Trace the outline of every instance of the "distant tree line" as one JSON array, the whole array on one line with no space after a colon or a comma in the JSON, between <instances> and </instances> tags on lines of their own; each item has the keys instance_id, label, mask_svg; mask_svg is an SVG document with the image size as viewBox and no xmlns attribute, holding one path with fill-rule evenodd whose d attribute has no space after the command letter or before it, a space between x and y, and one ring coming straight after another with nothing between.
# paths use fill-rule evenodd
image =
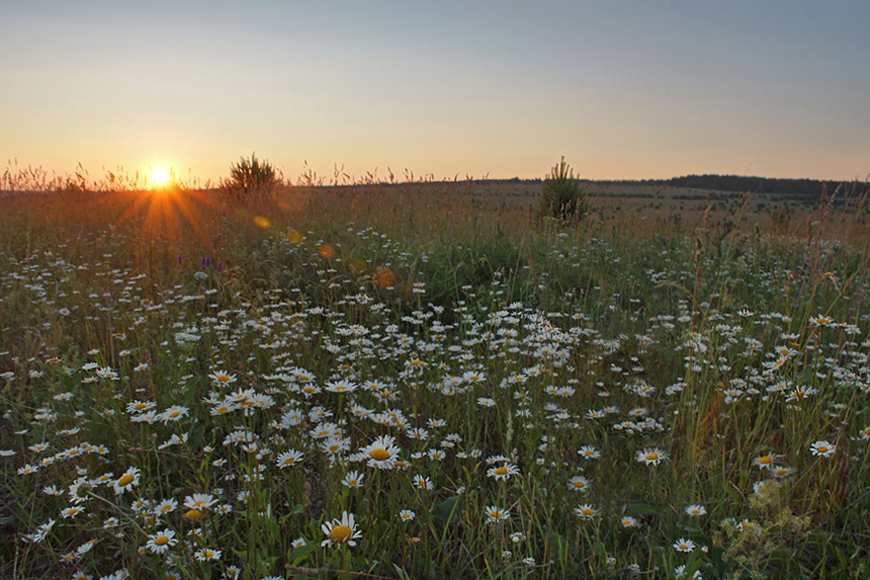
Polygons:
<instances>
[{"instance_id":1,"label":"distant tree line","mask_svg":"<svg viewBox=\"0 0 870 580\"><path fill-rule=\"evenodd\" d=\"M807 198L817 199L825 188L829 196L839 189L837 197L841 199L850 193L859 193L867 189L867 182L851 182L807 179L771 178L748 176L709 174L699 175L694 174L666 179L630 180L592 180L580 179L580 183L589 186L596 185L628 185L667 186L727 192L770 194L784 194L794 199ZM512 179L491 181L540 183L541 179L521 179L516 177Z\"/></svg>"},{"instance_id":2,"label":"distant tree line","mask_svg":"<svg viewBox=\"0 0 870 580\"><path fill-rule=\"evenodd\" d=\"M845 182L804 179L769 178L748 176L706 174L704 175L692 175L677 177L666 180L650 180L645 183L666 185L680 187L725 191L790 194L818 197L825 187L830 196L838 187L842 186L841 190L850 190L853 184Z\"/></svg>"}]
</instances>

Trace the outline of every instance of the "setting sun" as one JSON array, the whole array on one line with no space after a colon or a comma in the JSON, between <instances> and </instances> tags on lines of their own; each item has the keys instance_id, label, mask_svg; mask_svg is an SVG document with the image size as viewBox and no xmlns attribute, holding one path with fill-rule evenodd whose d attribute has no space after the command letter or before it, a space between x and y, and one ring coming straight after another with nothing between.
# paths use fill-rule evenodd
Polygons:
<instances>
[{"instance_id":1,"label":"setting sun","mask_svg":"<svg viewBox=\"0 0 870 580\"><path fill-rule=\"evenodd\" d=\"M151 171L150 175L150 179L153 184L157 186L161 186L165 184L170 180L171 174L167 169L163 168L156 168Z\"/></svg>"}]
</instances>

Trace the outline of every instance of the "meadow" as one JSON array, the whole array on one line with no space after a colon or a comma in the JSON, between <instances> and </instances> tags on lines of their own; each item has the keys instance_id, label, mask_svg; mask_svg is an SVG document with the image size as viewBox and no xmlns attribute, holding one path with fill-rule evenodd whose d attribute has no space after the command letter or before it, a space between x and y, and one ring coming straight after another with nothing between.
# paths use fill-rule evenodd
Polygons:
<instances>
[{"instance_id":1,"label":"meadow","mask_svg":"<svg viewBox=\"0 0 870 580\"><path fill-rule=\"evenodd\" d=\"M229 204L217 191L177 186L144 192L114 181L79 188L72 180L51 192L4 194L0 201L0 576L11 578L390 578L472 579L579 578L867 578L870 573L870 323L867 227L860 218L866 192L837 209L825 203L790 224L757 215L748 199L714 211L699 200L683 214L645 212L602 196L590 197L594 211L575 227L530 220L529 199L472 181L385 184L365 178L353 184L297 185L245 204Z\"/></svg>"}]
</instances>

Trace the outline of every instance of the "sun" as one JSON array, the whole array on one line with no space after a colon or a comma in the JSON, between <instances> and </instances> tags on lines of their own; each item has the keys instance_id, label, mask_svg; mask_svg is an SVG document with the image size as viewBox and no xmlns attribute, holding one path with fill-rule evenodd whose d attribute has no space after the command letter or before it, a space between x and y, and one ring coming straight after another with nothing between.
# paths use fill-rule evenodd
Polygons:
<instances>
[{"instance_id":1,"label":"sun","mask_svg":"<svg viewBox=\"0 0 870 580\"><path fill-rule=\"evenodd\" d=\"M165 168L157 168L151 170L150 175L150 179L153 185L158 186L162 186L166 184L170 180L171 176L170 171Z\"/></svg>"}]
</instances>

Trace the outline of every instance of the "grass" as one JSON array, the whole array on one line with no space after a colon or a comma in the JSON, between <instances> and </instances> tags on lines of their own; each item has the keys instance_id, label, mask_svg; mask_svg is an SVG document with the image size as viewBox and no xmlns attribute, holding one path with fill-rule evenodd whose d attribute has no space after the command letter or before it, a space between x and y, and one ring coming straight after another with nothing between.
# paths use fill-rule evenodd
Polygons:
<instances>
[{"instance_id":1,"label":"grass","mask_svg":"<svg viewBox=\"0 0 870 580\"><path fill-rule=\"evenodd\" d=\"M675 578L865 578L868 572L870 395L867 239L863 224L847 211L824 213L798 233L760 226L741 231L739 208L727 223L696 212L676 233L666 220L649 221L634 211L601 210L570 231L550 222L531 227L527 208L474 192L474 183L380 184L370 181L347 187L295 187L250 207L225 206L213 191L188 189L144 192L131 187L91 186L0 198L0 478L3 576L14 578L295 578Z\"/></svg>"}]
</instances>

